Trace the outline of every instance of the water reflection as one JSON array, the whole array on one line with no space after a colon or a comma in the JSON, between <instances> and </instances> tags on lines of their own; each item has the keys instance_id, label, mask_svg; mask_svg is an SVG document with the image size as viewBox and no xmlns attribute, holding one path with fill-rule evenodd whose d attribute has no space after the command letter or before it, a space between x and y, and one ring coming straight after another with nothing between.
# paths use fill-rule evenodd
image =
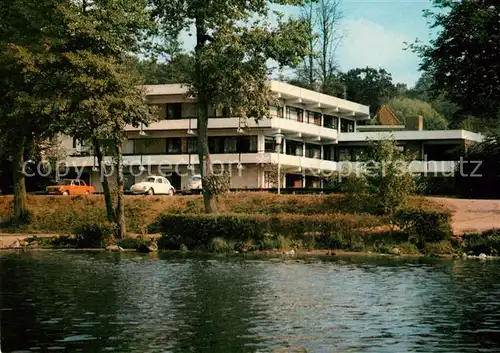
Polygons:
<instances>
[{"instance_id":1,"label":"water reflection","mask_svg":"<svg viewBox=\"0 0 500 353\"><path fill-rule=\"evenodd\" d=\"M307 352L496 352L500 350L500 261L459 261L404 259L323 257L299 259L252 257L166 254L152 255L56 252L33 252L1 255L2 352L59 350L86 352Z\"/></svg>"}]
</instances>

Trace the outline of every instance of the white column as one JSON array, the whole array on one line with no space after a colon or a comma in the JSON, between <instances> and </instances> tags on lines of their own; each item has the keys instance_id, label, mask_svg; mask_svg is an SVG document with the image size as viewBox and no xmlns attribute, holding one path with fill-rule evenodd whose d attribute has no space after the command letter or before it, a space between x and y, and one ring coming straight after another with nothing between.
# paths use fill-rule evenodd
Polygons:
<instances>
[{"instance_id":1,"label":"white column","mask_svg":"<svg viewBox=\"0 0 500 353\"><path fill-rule=\"evenodd\" d=\"M259 133L257 136L257 152L260 153L264 153L265 151L265 135Z\"/></svg>"}]
</instances>

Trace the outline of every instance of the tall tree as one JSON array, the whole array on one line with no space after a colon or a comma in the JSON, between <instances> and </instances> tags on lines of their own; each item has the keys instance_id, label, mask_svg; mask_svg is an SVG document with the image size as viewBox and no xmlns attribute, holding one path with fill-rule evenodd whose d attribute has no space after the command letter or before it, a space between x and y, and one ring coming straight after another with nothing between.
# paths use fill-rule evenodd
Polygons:
<instances>
[{"instance_id":1,"label":"tall tree","mask_svg":"<svg viewBox=\"0 0 500 353\"><path fill-rule=\"evenodd\" d=\"M14 220L21 221L28 213L26 202L26 192L24 166L27 146L33 145L35 138L41 138L53 136L57 132L58 126L58 116L53 113L58 102L58 97L53 94L51 77L47 73L47 68L53 58L49 51L49 44L53 39L46 29L58 23L53 10L58 1L53 0L43 0L36 2L25 0L14 0L0 2L0 16L2 20L0 24L0 76L2 80L0 87L0 132L7 143L4 150L11 158L13 162L14 201L13 214Z\"/></svg>"},{"instance_id":2,"label":"tall tree","mask_svg":"<svg viewBox=\"0 0 500 353\"><path fill-rule=\"evenodd\" d=\"M269 115L269 105L272 99L267 81L270 72L266 64L271 58L282 66L297 65L307 51L308 32L305 23L299 20L285 20L278 14L278 23L273 25L267 20L271 5L265 0L214 0L210 1L188 0L150 0L156 16L162 24L164 32L169 36L185 29L194 28L196 40L194 69L187 83L191 93L197 97L198 114L197 119L197 132L198 154L203 182L203 193L206 213L215 211L214 194L208 185L212 185L213 173L207 134L209 106L229 108L233 116L258 119ZM292 5L300 5L303 0L276 0L270 2Z\"/></svg>"},{"instance_id":3,"label":"tall tree","mask_svg":"<svg viewBox=\"0 0 500 353\"><path fill-rule=\"evenodd\" d=\"M174 56L165 61L160 61L156 58L152 58L143 60L137 60L136 65L137 70L144 78L145 84L159 84L178 83L187 82L189 75L189 73L192 69L194 60L192 56L187 54L182 53Z\"/></svg>"},{"instance_id":4,"label":"tall tree","mask_svg":"<svg viewBox=\"0 0 500 353\"><path fill-rule=\"evenodd\" d=\"M452 102L463 108L464 113L473 115L480 118L493 125L498 125L500 118L500 53L500 4L495 0L465 0L461 1L445 0L433 0L437 12L428 11L424 14L431 22L431 27L440 30L437 38L426 45L416 42L410 47L420 55L422 60L421 69L430 72L433 78L433 89L437 91L444 91Z\"/></svg>"},{"instance_id":5,"label":"tall tree","mask_svg":"<svg viewBox=\"0 0 500 353\"><path fill-rule=\"evenodd\" d=\"M60 3L57 8L59 18L67 25L56 28L60 40L52 45L52 51L57 54L53 67L57 83L56 89L61 90L60 95L66 98L64 107L61 112L65 119L66 132L75 138L92 142L97 156L104 190L108 219L117 223L119 237L124 237L126 233L124 212L123 193L124 178L121 146L125 138L124 129L126 125L137 125L151 121L153 117L146 103L140 77L134 72L130 55L139 51L146 32L152 26L146 0L99 0L76 2L68 0ZM106 167L103 158L105 151L113 156L116 180L116 207L113 206L112 196L107 177L103 177L103 171Z\"/></svg>"},{"instance_id":6,"label":"tall tree","mask_svg":"<svg viewBox=\"0 0 500 353\"><path fill-rule=\"evenodd\" d=\"M368 67L362 68L352 69L341 75L342 82L345 84L347 91L347 99L356 102L370 106L370 113L374 114L383 103L396 95L397 90L392 81L392 76L384 69L376 69Z\"/></svg>"},{"instance_id":7,"label":"tall tree","mask_svg":"<svg viewBox=\"0 0 500 353\"><path fill-rule=\"evenodd\" d=\"M300 18L306 23L309 34L308 47L308 52L302 63L296 71L296 77L289 82L305 88L316 90L329 94L338 95L342 92L342 86L338 77L339 73L335 57L336 51L343 37L341 32L340 21L342 17L342 13L340 9L340 0L309 0L302 5Z\"/></svg>"}]
</instances>

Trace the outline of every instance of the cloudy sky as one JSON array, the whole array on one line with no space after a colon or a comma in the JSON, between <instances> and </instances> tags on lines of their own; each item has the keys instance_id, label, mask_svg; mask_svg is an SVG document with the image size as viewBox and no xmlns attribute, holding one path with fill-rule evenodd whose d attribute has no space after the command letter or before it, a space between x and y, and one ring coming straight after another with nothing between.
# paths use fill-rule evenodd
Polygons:
<instances>
[{"instance_id":1,"label":"cloudy sky","mask_svg":"<svg viewBox=\"0 0 500 353\"><path fill-rule=\"evenodd\" d=\"M405 42L412 42L417 38L427 42L430 38L430 32L426 20L422 15L422 11L431 7L431 0L342 0L342 6L344 15L343 26L346 35L341 46L337 51L338 61L343 70L364 66L381 67L392 73L394 81L406 83L411 87L420 75L418 68L419 58L412 52L403 50Z\"/></svg>"},{"instance_id":2,"label":"cloudy sky","mask_svg":"<svg viewBox=\"0 0 500 353\"><path fill-rule=\"evenodd\" d=\"M382 67L392 74L394 82L401 82L413 86L420 75L418 69L419 59L415 54L409 51L404 51L404 42L412 42L418 38L427 43L431 36L426 20L423 16L422 11L431 7L431 0L340 0L343 16L341 27L344 34L344 38L337 51L337 60L341 70L346 71L353 68L370 66L375 68ZM184 33L181 37L187 50L194 48L194 38ZM288 8L280 8L292 17L298 15L298 11L292 11Z\"/></svg>"}]
</instances>

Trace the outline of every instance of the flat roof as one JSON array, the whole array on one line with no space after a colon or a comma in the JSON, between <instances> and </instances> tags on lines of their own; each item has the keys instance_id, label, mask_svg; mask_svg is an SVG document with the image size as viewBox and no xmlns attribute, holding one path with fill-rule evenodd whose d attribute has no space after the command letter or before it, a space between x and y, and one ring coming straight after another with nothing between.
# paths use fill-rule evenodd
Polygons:
<instances>
[{"instance_id":1,"label":"flat roof","mask_svg":"<svg viewBox=\"0 0 500 353\"><path fill-rule=\"evenodd\" d=\"M321 110L324 114L328 114L347 117L352 119L363 120L369 119L369 108L368 106L303 88L275 80L269 82L271 91L277 94L279 98L283 100L286 104L302 105L305 109L316 110ZM184 95L188 93L188 88L186 84L178 83L173 84L149 85L144 86L148 96L179 95Z\"/></svg>"},{"instance_id":2,"label":"flat roof","mask_svg":"<svg viewBox=\"0 0 500 353\"><path fill-rule=\"evenodd\" d=\"M379 140L392 139L400 141L407 140L464 140L476 142L481 142L484 140L484 136L480 134L465 130L425 130L421 131L417 130L405 130L401 131L391 131L387 132L377 131L364 132L342 133L338 133L338 142L361 142L369 140Z\"/></svg>"}]
</instances>

